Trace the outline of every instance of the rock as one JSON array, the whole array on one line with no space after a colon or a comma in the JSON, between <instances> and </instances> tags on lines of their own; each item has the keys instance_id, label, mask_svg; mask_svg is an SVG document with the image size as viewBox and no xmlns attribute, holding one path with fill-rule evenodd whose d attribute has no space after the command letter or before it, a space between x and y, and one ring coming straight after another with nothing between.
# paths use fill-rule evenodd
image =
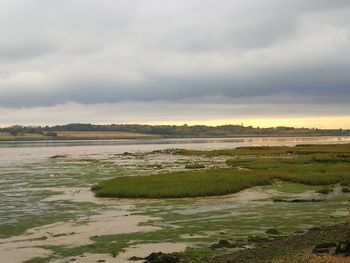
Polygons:
<instances>
[{"instance_id":1,"label":"rock","mask_svg":"<svg viewBox=\"0 0 350 263\"><path fill-rule=\"evenodd\" d=\"M350 238L346 239L348 240L338 242L337 246L336 244L335 254L341 254L350 255Z\"/></svg>"},{"instance_id":2,"label":"rock","mask_svg":"<svg viewBox=\"0 0 350 263\"><path fill-rule=\"evenodd\" d=\"M331 243L324 243L316 245L312 252L318 254L329 253L331 249L337 246L337 244L333 242L329 242Z\"/></svg>"},{"instance_id":3,"label":"rock","mask_svg":"<svg viewBox=\"0 0 350 263\"><path fill-rule=\"evenodd\" d=\"M208 247L212 249L223 248L233 248L237 246L233 244L226 240L221 240L217 243L213 244Z\"/></svg>"},{"instance_id":4,"label":"rock","mask_svg":"<svg viewBox=\"0 0 350 263\"><path fill-rule=\"evenodd\" d=\"M333 242L329 242L331 243L322 243L318 245L315 246L315 248L332 248L337 246L337 244Z\"/></svg>"},{"instance_id":5,"label":"rock","mask_svg":"<svg viewBox=\"0 0 350 263\"><path fill-rule=\"evenodd\" d=\"M312 227L314 228L310 228L308 232L315 232L316 230L316 232L321 230L321 228L319 227Z\"/></svg>"},{"instance_id":6,"label":"rock","mask_svg":"<svg viewBox=\"0 0 350 263\"><path fill-rule=\"evenodd\" d=\"M67 155L55 155L50 157L48 157L52 159L63 158L67 157Z\"/></svg>"},{"instance_id":7,"label":"rock","mask_svg":"<svg viewBox=\"0 0 350 263\"><path fill-rule=\"evenodd\" d=\"M132 261L137 261L144 260L144 258L135 256L132 257L127 260Z\"/></svg>"},{"instance_id":8,"label":"rock","mask_svg":"<svg viewBox=\"0 0 350 263\"><path fill-rule=\"evenodd\" d=\"M55 234L51 235L53 237L57 237L66 236L69 234L63 233L59 234Z\"/></svg>"},{"instance_id":9,"label":"rock","mask_svg":"<svg viewBox=\"0 0 350 263\"><path fill-rule=\"evenodd\" d=\"M269 241L269 239L257 236L249 236L248 238L248 242L260 242Z\"/></svg>"},{"instance_id":10,"label":"rock","mask_svg":"<svg viewBox=\"0 0 350 263\"><path fill-rule=\"evenodd\" d=\"M330 252L330 248L315 248L311 251L315 254L321 254L328 253Z\"/></svg>"},{"instance_id":11,"label":"rock","mask_svg":"<svg viewBox=\"0 0 350 263\"><path fill-rule=\"evenodd\" d=\"M180 259L179 258L179 257L173 254L165 254L161 252L156 252L158 253L152 253L144 259L146 260L145 263L178 263Z\"/></svg>"},{"instance_id":12,"label":"rock","mask_svg":"<svg viewBox=\"0 0 350 263\"><path fill-rule=\"evenodd\" d=\"M277 198L273 199L273 202L279 202L296 203L313 202L321 202L326 200L324 199L282 199Z\"/></svg>"},{"instance_id":13,"label":"rock","mask_svg":"<svg viewBox=\"0 0 350 263\"><path fill-rule=\"evenodd\" d=\"M272 229L267 229L269 230L265 231L266 234L273 235L280 235L281 234L278 230L271 228Z\"/></svg>"}]
</instances>

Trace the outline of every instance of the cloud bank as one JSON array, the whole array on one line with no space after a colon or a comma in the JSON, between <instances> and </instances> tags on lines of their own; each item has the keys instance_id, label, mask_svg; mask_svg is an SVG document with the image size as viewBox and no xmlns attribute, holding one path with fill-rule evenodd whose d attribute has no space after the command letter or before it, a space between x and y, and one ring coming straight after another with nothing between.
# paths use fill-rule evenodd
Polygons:
<instances>
[{"instance_id":1,"label":"cloud bank","mask_svg":"<svg viewBox=\"0 0 350 263\"><path fill-rule=\"evenodd\" d=\"M265 112L267 117L274 113L290 115L296 105L307 115L319 114L349 115L350 83L350 2L346 0L283 0L181 0L177 1L163 0L66 0L56 1L34 0L3 0L0 4L0 123L8 123L8 112L29 108L52 109L58 105L75 104L95 109L99 113L101 105L113 105L120 108L127 103L131 105L158 105L158 109L153 110L153 117L166 121L160 112L170 106L175 114L179 105L189 109L188 116L205 120L207 115L201 109L202 105L220 112L217 117L225 118L236 113L237 117L247 117L251 114L248 105L256 111ZM230 105L230 109L222 110L218 105ZM127 120L128 113L126 109L122 113ZM300 110L296 110L296 116L302 114ZM90 118L92 122L101 118Z\"/></svg>"}]
</instances>

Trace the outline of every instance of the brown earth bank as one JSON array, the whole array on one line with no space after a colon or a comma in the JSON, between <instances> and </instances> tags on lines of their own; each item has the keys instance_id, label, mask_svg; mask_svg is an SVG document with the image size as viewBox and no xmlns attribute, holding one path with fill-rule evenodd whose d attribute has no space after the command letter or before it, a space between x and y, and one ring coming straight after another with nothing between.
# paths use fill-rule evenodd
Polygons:
<instances>
[{"instance_id":1,"label":"brown earth bank","mask_svg":"<svg viewBox=\"0 0 350 263\"><path fill-rule=\"evenodd\" d=\"M289 236L280 236L277 230L270 230L270 238L249 237L247 244L232 244L227 241L222 240L207 249L222 249L223 254L219 256L212 256L209 258L195 259L180 253L169 254L155 253L146 258L148 263L191 263L195 262L208 263L341 263L350 262L350 228L349 224L339 224L339 225L316 227L309 230L303 233L295 233Z\"/></svg>"}]
</instances>

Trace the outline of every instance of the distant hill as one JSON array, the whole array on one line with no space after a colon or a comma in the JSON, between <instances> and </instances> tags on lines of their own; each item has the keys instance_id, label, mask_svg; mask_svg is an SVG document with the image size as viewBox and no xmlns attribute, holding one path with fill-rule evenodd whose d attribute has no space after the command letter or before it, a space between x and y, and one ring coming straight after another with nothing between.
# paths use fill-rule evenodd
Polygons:
<instances>
[{"instance_id":1,"label":"distant hill","mask_svg":"<svg viewBox=\"0 0 350 263\"><path fill-rule=\"evenodd\" d=\"M191 126L185 125L180 126L172 125L151 125L129 124L121 124L101 125L74 123L73 124L50 126L40 127L42 126L13 126L0 129L0 132L5 132L16 136L20 134L42 134L54 138L63 132L99 132L100 134L103 132L120 132L133 134L154 135L158 137L227 137L250 136L342 136L350 136L350 130L334 129L312 129L304 128L282 127L262 128L249 126L233 125L212 126L198 125Z\"/></svg>"}]
</instances>

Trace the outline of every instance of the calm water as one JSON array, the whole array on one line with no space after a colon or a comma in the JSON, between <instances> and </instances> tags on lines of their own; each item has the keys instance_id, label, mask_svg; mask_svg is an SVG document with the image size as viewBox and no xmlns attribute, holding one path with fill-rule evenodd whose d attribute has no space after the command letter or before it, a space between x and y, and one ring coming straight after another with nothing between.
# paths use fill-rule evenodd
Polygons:
<instances>
[{"instance_id":1,"label":"calm water","mask_svg":"<svg viewBox=\"0 0 350 263\"><path fill-rule=\"evenodd\" d=\"M35 162L41 159L56 155L68 155L72 156L93 155L119 154L126 152L144 152L172 148L199 149L215 149L232 148L244 146L255 146L268 145L273 146L284 145L291 146L299 144L308 144L313 143L317 144L340 143L350 143L350 137L330 136L325 137L273 137L235 138L215 138L157 139L109 140L79 140L71 141L67 140L59 141L45 141L23 142L0 142L0 166L7 163L30 162Z\"/></svg>"}]
</instances>

